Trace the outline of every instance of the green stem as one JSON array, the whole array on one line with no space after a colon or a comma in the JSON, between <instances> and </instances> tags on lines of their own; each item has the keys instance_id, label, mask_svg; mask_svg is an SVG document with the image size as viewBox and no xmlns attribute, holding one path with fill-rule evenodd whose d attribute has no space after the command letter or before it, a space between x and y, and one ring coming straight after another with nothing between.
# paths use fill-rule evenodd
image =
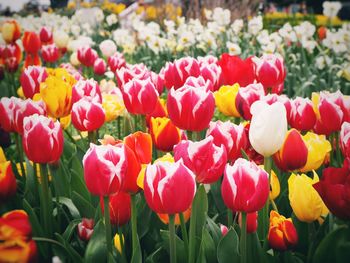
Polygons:
<instances>
[{"instance_id":1,"label":"green stem","mask_svg":"<svg viewBox=\"0 0 350 263\"><path fill-rule=\"evenodd\" d=\"M169 215L169 225L170 243L170 263L176 263L176 251L175 234L175 215Z\"/></svg>"},{"instance_id":2,"label":"green stem","mask_svg":"<svg viewBox=\"0 0 350 263\"><path fill-rule=\"evenodd\" d=\"M195 261L195 257L196 239L196 227L197 215L196 210L195 212L192 206L191 218L190 221L189 240L189 258L188 262L190 263L194 263ZM204 186L203 184L200 184L198 188L197 189L197 193L203 190Z\"/></svg>"},{"instance_id":3,"label":"green stem","mask_svg":"<svg viewBox=\"0 0 350 263\"><path fill-rule=\"evenodd\" d=\"M268 230L269 222L269 197L262 210L259 211L259 217L261 217L261 222L263 223L259 225L259 236L261 240L266 240ZM269 179L269 187L271 178L270 173L271 175L272 159L270 156L264 158L264 168L267 173L268 173Z\"/></svg>"},{"instance_id":4,"label":"green stem","mask_svg":"<svg viewBox=\"0 0 350 263\"><path fill-rule=\"evenodd\" d=\"M233 221L233 214L231 209L227 209L228 219L228 225L227 226L228 228L232 225Z\"/></svg>"},{"instance_id":5,"label":"green stem","mask_svg":"<svg viewBox=\"0 0 350 263\"><path fill-rule=\"evenodd\" d=\"M108 254L107 257L109 259L109 255L112 254L112 249L111 230L110 218L109 205L109 196L105 196L103 197L104 203L104 215L105 227L106 241ZM109 260L107 261L109 262Z\"/></svg>"},{"instance_id":6,"label":"green stem","mask_svg":"<svg viewBox=\"0 0 350 263\"><path fill-rule=\"evenodd\" d=\"M96 141L96 131L90 131L92 132L88 132L88 138L90 143L94 143L95 145Z\"/></svg>"},{"instance_id":7,"label":"green stem","mask_svg":"<svg viewBox=\"0 0 350 263\"><path fill-rule=\"evenodd\" d=\"M40 164L41 174L40 178L41 178L42 199L41 202L42 207L43 211L43 218L44 228L48 237L51 237L53 233L52 232L52 214L50 214L49 207L52 207L48 204L51 200L49 191L48 178L48 171L47 164Z\"/></svg>"},{"instance_id":8,"label":"green stem","mask_svg":"<svg viewBox=\"0 0 350 263\"><path fill-rule=\"evenodd\" d=\"M137 218L136 201L136 196L137 195L133 194L131 196L131 216L132 234L132 250L135 251L136 251L138 242L137 227Z\"/></svg>"},{"instance_id":9,"label":"green stem","mask_svg":"<svg viewBox=\"0 0 350 263\"><path fill-rule=\"evenodd\" d=\"M180 220L181 226L182 235L184 243L185 249L186 258L188 255L189 244L187 230L185 221L183 213L179 213Z\"/></svg>"},{"instance_id":10,"label":"green stem","mask_svg":"<svg viewBox=\"0 0 350 263\"><path fill-rule=\"evenodd\" d=\"M15 141L18 154L19 158L19 160L21 171L21 175L25 178L26 178L26 174L23 162L24 162L23 149L22 149L19 135L16 132L15 134Z\"/></svg>"},{"instance_id":11,"label":"green stem","mask_svg":"<svg viewBox=\"0 0 350 263\"><path fill-rule=\"evenodd\" d=\"M244 212L242 212L242 219L241 234L240 247L241 259L241 263L246 263L247 261L247 224L247 214Z\"/></svg>"}]
</instances>

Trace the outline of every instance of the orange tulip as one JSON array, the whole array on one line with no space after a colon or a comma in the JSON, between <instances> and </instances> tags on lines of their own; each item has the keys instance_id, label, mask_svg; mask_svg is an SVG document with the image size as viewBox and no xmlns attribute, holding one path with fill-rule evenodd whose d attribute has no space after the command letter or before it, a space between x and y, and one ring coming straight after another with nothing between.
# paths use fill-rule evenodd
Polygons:
<instances>
[{"instance_id":1,"label":"orange tulip","mask_svg":"<svg viewBox=\"0 0 350 263\"><path fill-rule=\"evenodd\" d=\"M158 216L161 221L165 224L169 224L169 215L167 214L163 214L157 213ZM189 220L191 213L191 207L184 212L183 213L185 221L185 223ZM180 218L179 214L175 214L175 225L181 225Z\"/></svg>"},{"instance_id":2,"label":"orange tulip","mask_svg":"<svg viewBox=\"0 0 350 263\"><path fill-rule=\"evenodd\" d=\"M37 54L35 54L27 53L26 56L23 67L24 69L30 66L41 66L41 60L39 55Z\"/></svg>"},{"instance_id":3,"label":"orange tulip","mask_svg":"<svg viewBox=\"0 0 350 263\"><path fill-rule=\"evenodd\" d=\"M8 44L13 43L19 38L20 38L21 33L21 29L19 24L18 24L16 20L7 20L9 21L5 21L1 28L2 36L6 43Z\"/></svg>"},{"instance_id":4,"label":"orange tulip","mask_svg":"<svg viewBox=\"0 0 350 263\"><path fill-rule=\"evenodd\" d=\"M181 141L181 130L173 124L169 118L165 117L159 117L155 118L151 117L150 124L150 133L151 135L156 148L162 151L169 152L167 151L172 151L174 145L175 145Z\"/></svg>"},{"instance_id":5,"label":"orange tulip","mask_svg":"<svg viewBox=\"0 0 350 263\"><path fill-rule=\"evenodd\" d=\"M147 164L151 162L152 160L152 141L151 136L150 134L139 131L132 134L131 134L124 138L124 142L135 154L138 160L141 164Z\"/></svg>"},{"instance_id":6,"label":"orange tulip","mask_svg":"<svg viewBox=\"0 0 350 263\"><path fill-rule=\"evenodd\" d=\"M30 32L26 31L23 36L22 39L23 46L24 50L28 53L35 54L40 50L41 46L41 41L38 35L34 32Z\"/></svg>"}]
</instances>

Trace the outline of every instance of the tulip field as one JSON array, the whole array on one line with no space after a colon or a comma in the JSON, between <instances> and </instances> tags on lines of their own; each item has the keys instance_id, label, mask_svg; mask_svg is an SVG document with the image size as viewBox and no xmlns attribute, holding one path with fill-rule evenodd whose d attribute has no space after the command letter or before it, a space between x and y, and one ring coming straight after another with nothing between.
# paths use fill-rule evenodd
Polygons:
<instances>
[{"instance_id":1,"label":"tulip field","mask_svg":"<svg viewBox=\"0 0 350 263\"><path fill-rule=\"evenodd\" d=\"M281 14L258 14L245 18L232 18L230 9L204 9L201 20L182 16L181 8L168 4L162 7L144 5L128 13L125 5L101 1L97 4L76 6L80 1L71 1L66 9L33 14L24 12L0 18L0 263L42 262L203 263L220 263L277 262L290 263L349 262L350 252L350 24L336 17L341 6L339 2L325 2L323 15L284 15L281 23Z\"/></svg>"}]
</instances>

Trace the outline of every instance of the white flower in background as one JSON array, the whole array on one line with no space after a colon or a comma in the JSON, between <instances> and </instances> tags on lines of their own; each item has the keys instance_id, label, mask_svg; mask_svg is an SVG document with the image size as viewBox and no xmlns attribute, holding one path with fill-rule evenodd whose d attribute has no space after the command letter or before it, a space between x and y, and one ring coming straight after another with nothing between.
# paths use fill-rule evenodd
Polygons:
<instances>
[{"instance_id":1,"label":"white flower in background","mask_svg":"<svg viewBox=\"0 0 350 263\"><path fill-rule=\"evenodd\" d=\"M257 35L263 28L263 20L261 16L255 16L257 17L253 17L248 23L248 32L253 35Z\"/></svg>"},{"instance_id":2,"label":"white flower in background","mask_svg":"<svg viewBox=\"0 0 350 263\"><path fill-rule=\"evenodd\" d=\"M208 20L212 20L212 16L213 14L212 10L204 8L204 15L207 21Z\"/></svg>"},{"instance_id":3,"label":"white flower in background","mask_svg":"<svg viewBox=\"0 0 350 263\"><path fill-rule=\"evenodd\" d=\"M80 26L76 25L72 25L71 28L71 33L76 37L78 37L80 34L81 30Z\"/></svg>"},{"instance_id":4,"label":"white flower in background","mask_svg":"<svg viewBox=\"0 0 350 263\"><path fill-rule=\"evenodd\" d=\"M218 24L222 26L226 26L230 24L231 18L231 14L230 10L218 7L213 10L212 19L214 21Z\"/></svg>"},{"instance_id":5,"label":"white flower in background","mask_svg":"<svg viewBox=\"0 0 350 263\"><path fill-rule=\"evenodd\" d=\"M84 46L88 46L90 47L94 45L94 44L93 40L89 37L85 36L80 36L76 39L72 40L70 40L67 46L67 48L68 50L73 52L78 50L78 48Z\"/></svg>"},{"instance_id":6,"label":"white flower in background","mask_svg":"<svg viewBox=\"0 0 350 263\"><path fill-rule=\"evenodd\" d=\"M314 35L316 31L316 27L308 21L305 21L300 24L301 25L294 26L294 30L296 34L298 39L300 40L303 38L312 38Z\"/></svg>"},{"instance_id":7,"label":"white flower in background","mask_svg":"<svg viewBox=\"0 0 350 263\"><path fill-rule=\"evenodd\" d=\"M117 23L118 21L118 19L116 15L115 14L111 14L106 17L106 21L108 26L111 26Z\"/></svg>"},{"instance_id":8,"label":"white flower in background","mask_svg":"<svg viewBox=\"0 0 350 263\"><path fill-rule=\"evenodd\" d=\"M99 48L101 51L103 56L108 57L112 56L117 50L116 44L111 40L107 39L107 40L102 41L99 46Z\"/></svg>"},{"instance_id":9,"label":"white flower in background","mask_svg":"<svg viewBox=\"0 0 350 263\"><path fill-rule=\"evenodd\" d=\"M239 45L235 43L229 42L228 43L227 41L226 46L228 50L228 53L231 55L240 55L241 53L241 49Z\"/></svg>"},{"instance_id":10,"label":"white flower in background","mask_svg":"<svg viewBox=\"0 0 350 263\"><path fill-rule=\"evenodd\" d=\"M62 262L58 256L54 256L52 259L52 263L62 263Z\"/></svg>"},{"instance_id":11,"label":"white flower in background","mask_svg":"<svg viewBox=\"0 0 350 263\"><path fill-rule=\"evenodd\" d=\"M73 52L70 56L70 62L73 66L77 66L80 64L80 60L79 62L77 55L77 52Z\"/></svg>"},{"instance_id":12,"label":"white flower in background","mask_svg":"<svg viewBox=\"0 0 350 263\"><path fill-rule=\"evenodd\" d=\"M257 41L262 45L266 45L270 42L270 38L269 34L267 30L263 30L259 32L257 36Z\"/></svg>"},{"instance_id":13,"label":"white flower in background","mask_svg":"<svg viewBox=\"0 0 350 263\"><path fill-rule=\"evenodd\" d=\"M333 50L336 53L340 53L347 52L348 50L347 44L348 43L344 42L344 37L342 31L334 32L328 31L326 37L322 42L324 46L328 48Z\"/></svg>"},{"instance_id":14,"label":"white flower in background","mask_svg":"<svg viewBox=\"0 0 350 263\"><path fill-rule=\"evenodd\" d=\"M124 46L129 44L134 46L135 40L133 36L128 30L124 29L118 29L114 31L113 30L112 36L113 34L113 39L117 45L118 46Z\"/></svg>"},{"instance_id":15,"label":"white flower in background","mask_svg":"<svg viewBox=\"0 0 350 263\"><path fill-rule=\"evenodd\" d=\"M341 2L335 1L334 2L328 1L324 1L322 7L323 5L323 14L328 17L331 18L336 17L342 6Z\"/></svg>"},{"instance_id":16,"label":"white flower in background","mask_svg":"<svg viewBox=\"0 0 350 263\"><path fill-rule=\"evenodd\" d=\"M301 41L301 43L302 47L306 49L309 53L312 53L314 50L317 44L316 41L305 38L304 37Z\"/></svg>"},{"instance_id":17,"label":"white flower in background","mask_svg":"<svg viewBox=\"0 0 350 263\"><path fill-rule=\"evenodd\" d=\"M95 20L99 23L103 21L104 19L104 14L102 10L100 9L95 9L94 12L94 16Z\"/></svg>"},{"instance_id":18,"label":"white flower in background","mask_svg":"<svg viewBox=\"0 0 350 263\"><path fill-rule=\"evenodd\" d=\"M234 33L234 34L238 35L242 30L244 26L244 23L242 19L237 19L232 23L231 27Z\"/></svg>"},{"instance_id":19,"label":"white flower in background","mask_svg":"<svg viewBox=\"0 0 350 263\"><path fill-rule=\"evenodd\" d=\"M66 32L59 30L55 30L53 33L53 38L54 42L58 48L63 48L67 47L68 42L69 40L69 36Z\"/></svg>"},{"instance_id":20,"label":"white flower in background","mask_svg":"<svg viewBox=\"0 0 350 263\"><path fill-rule=\"evenodd\" d=\"M261 48L264 54L265 53L270 54L275 53L277 47L276 44L270 41L271 42L269 42L266 44L261 46Z\"/></svg>"},{"instance_id":21,"label":"white flower in background","mask_svg":"<svg viewBox=\"0 0 350 263\"><path fill-rule=\"evenodd\" d=\"M324 55L317 57L315 61L316 65L317 68L321 70L325 68L326 66L330 66L332 61L330 57L325 55Z\"/></svg>"}]
</instances>

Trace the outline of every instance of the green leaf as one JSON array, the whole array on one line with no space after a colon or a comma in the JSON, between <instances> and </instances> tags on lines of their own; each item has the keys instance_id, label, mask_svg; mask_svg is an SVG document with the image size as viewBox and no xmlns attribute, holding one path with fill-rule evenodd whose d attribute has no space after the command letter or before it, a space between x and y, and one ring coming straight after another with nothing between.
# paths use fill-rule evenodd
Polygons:
<instances>
[{"instance_id":1,"label":"green leaf","mask_svg":"<svg viewBox=\"0 0 350 263\"><path fill-rule=\"evenodd\" d=\"M73 191L72 193L72 197L71 198L77 209L79 210L80 214L82 217L93 218L95 213L95 209L90 202L89 202L85 199L79 194L77 192Z\"/></svg>"},{"instance_id":2,"label":"green leaf","mask_svg":"<svg viewBox=\"0 0 350 263\"><path fill-rule=\"evenodd\" d=\"M67 207L71 214L74 219L81 218L79 211L72 201L72 200L66 197L59 197L59 202ZM53 198L52 201L55 202L56 200L56 198Z\"/></svg>"},{"instance_id":3,"label":"green leaf","mask_svg":"<svg viewBox=\"0 0 350 263\"><path fill-rule=\"evenodd\" d=\"M26 182L25 187L24 198L28 200L31 204L35 205L39 204L39 197L37 189L38 181L35 175L33 167L28 160L27 158L26 161Z\"/></svg>"},{"instance_id":4,"label":"green leaf","mask_svg":"<svg viewBox=\"0 0 350 263\"><path fill-rule=\"evenodd\" d=\"M349 262L350 254L350 242L348 241L341 244L340 243L336 250L336 262L339 263L344 263Z\"/></svg>"},{"instance_id":5,"label":"green leaf","mask_svg":"<svg viewBox=\"0 0 350 263\"><path fill-rule=\"evenodd\" d=\"M83 260L77 251L76 252L73 248L60 234L56 233L55 234L55 235L58 241L59 242L63 245L68 253L68 254L72 260L72 262L78 262L76 263L83 262Z\"/></svg>"},{"instance_id":6,"label":"green leaf","mask_svg":"<svg viewBox=\"0 0 350 263\"><path fill-rule=\"evenodd\" d=\"M165 255L164 251L161 247L156 250L150 255L147 257L145 263L151 263L166 262L168 259L167 255Z\"/></svg>"},{"instance_id":7,"label":"green leaf","mask_svg":"<svg viewBox=\"0 0 350 263\"><path fill-rule=\"evenodd\" d=\"M207 216L207 224L213 240L214 241L216 248L222 236L222 234L220 228L211 218Z\"/></svg>"},{"instance_id":8,"label":"green leaf","mask_svg":"<svg viewBox=\"0 0 350 263\"><path fill-rule=\"evenodd\" d=\"M237 234L233 228L231 227L227 233L220 241L217 250L217 259L219 263L226 263L239 262L240 260L239 249L238 251L239 242Z\"/></svg>"},{"instance_id":9,"label":"green leaf","mask_svg":"<svg viewBox=\"0 0 350 263\"><path fill-rule=\"evenodd\" d=\"M207 262L213 263L217 262L217 256L216 258L217 251L215 243L213 239L206 228L203 228L202 241L202 242L201 246Z\"/></svg>"},{"instance_id":10,"label":"green leaf","mask_svg":"<svg viewBox=\"0 0 350 263\"><path fill-rule=\"evenodd\" d=\"M132 251L132 257L130 262L133 263L139 263L143 262L142 257L142 255L139 238L137 234L137 240L136 245L137 243L136 249Z\"/></svg>"},{"instance_id":11,"label":"green leaf","mask_svg":"<svg viewBox=\"0 0 350 263\"><path fill-rule=\"evenodd\" d=\"M54 165L49 165L49 169L52 180L54 187L56 195L69 197L71 194L71 186L67 177L68 176L64 171L63 167L61 166L65 165L61 161L59 167L52 166Z\"/></svg>"},{"instance_id":12,"label":"green leaf","mask_svg":"<svg viewBox=\"0 0 350 263\"><path fill-rule=\"evenodd\" d=\"M69 241L77 226L81 221L81 219L76 219L71 221L62 235L63 238L67 241Z\"/></svg>"},{"instance_id":13,"label":"green leaf","mask_svg":"<svg viewBox=\"0 0 350 263\"><path fill-rule=\"evenodd\" d=\"M107 250L105 232L105 228L104 224L102 220L100 220L96 225L94 228L94 231L88 244L86 249L84 258L86 263L105 262L106 262L107 258Z\"/></svg>"},{"instance_id":14,"label":"green leaf","mask_svg":"<svg viewBox=\"0 0 350 263\"><path fill-rule=\"evenodd\" d=\"M77 170L70 169L71 174L71 178L70 182L72 191L74 191L78 193L86 200L90 202L91 202L91 196L87 188L83 177L83 173L80 174Z\"/></svg>"},{"instance_id":15,"label":"green leaf","mask_svg":"<svg viewBox=\"0 0 350 263\"><path fill-rule=\"evenodd\" d=\"M182 263L182 262L186 262L187 260L185 257L185 250L183 241L175 234L176 252L177 258L177 262ZM163 241L163 247L170 255L170 250L169 231L167 230L160 230L160 234Z\"/></svg>"}]
</instances>

